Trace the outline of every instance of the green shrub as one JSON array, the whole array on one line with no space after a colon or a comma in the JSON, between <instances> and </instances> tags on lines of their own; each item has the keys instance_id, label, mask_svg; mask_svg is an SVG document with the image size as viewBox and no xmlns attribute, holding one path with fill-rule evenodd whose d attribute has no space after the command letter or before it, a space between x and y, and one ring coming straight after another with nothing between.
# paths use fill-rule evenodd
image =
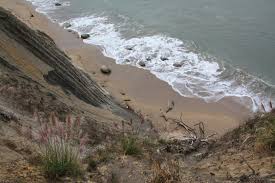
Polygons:
<instances>
[{"instance_id":1,"label":"green shrub","mask_svg":"<svg viewBox=\"0 0 275 183\"><path fill-rule=\"evenodd\" d=\"M56 178L62 176L68 175L76 177L76 176L80 176L82 173L82 169L80 157L78 149L72 146L68 143L60 139L56 139L52 140L41 148L42 164L44 170L47 175L51 178Z\"/></svg>"},{"instance_id":2,"label":"green shrub","mask_svg":"<svg viewBox=\"0 0 275 183\"><path fill-rule=\"evenodd\" d=\"M48 177L52 178L56 178L62 176L72 176L76 177L82 175L82 165L81 158L84 151L87 140L87 135L82 132L80 125L80 118L76 118L74 121L69 115L64 122L60 122L55 116L51 116L50 122L43 124L38 132L35 136L39 144L40 150L40 154L42 161L42 166L46 173Z\"/></svg>"},{"instance_id":3,"label":"green shrub","mask_svg":"<svg viewBox=\"0 0 275 183\"><path fill-rule=\"evenodd\" d=\"M259 149L261 148L265 150L275 151L275 120L273 119L266 122L266 125L260 129L257 133L257 141L256 145L257 149Z\"/></svg>"},{"instance_id":4,"label":"green shrub","mask_svg":"<svg viewBox=\"0 0 275 183\"><path fill-rule=\"evenodd\" d=\"M122 147L125 154L126 155L140 155L141 153L141 149L138 144L136 138L132 137L124 137L122 140Z\"/></svg>"}]
</instances>

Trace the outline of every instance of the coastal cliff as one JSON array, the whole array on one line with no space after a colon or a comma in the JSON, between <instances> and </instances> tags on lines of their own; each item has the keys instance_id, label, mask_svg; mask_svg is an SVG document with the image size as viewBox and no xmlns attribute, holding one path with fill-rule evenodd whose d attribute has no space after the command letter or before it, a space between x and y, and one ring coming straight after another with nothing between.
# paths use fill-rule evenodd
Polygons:
<instances>
[{"instance_id":1,"label":"coastal cliff","mask_svg":"<svg viewBox=\"0 0 275 183\"><path fill-rule=\"evenodd\" d=\"M57 85L76 96L83 101L96 107L104 108L110 110L115 113L125 118L137 118L131 112L124 109L115 102L113 100L110 95L95 82L89 75L77 68L72 64L70 59L64 52L59 49L51 38L41 31L35 30L30 29L29 27L19 20L9 12L2 8L0 8L0 20L1 28L0 26L1 35L5 34L7 36L18 44L19 44L28 52L34 55L41 63L41 60L44 64L36 64L38 70L42 71L44 79L49 83L53 85ZM16 66L16 62L12 62L9 64ZM48 68L48 73L45 69L45 63ZM32 64L27 62L24 64Z\"/></svg>"},{"instance_id":2,"label":"coastal cliff","mask_svg":"<svg viewBox=\"0 0 275 183\"><path fill-rule=\"evenodd\" d=\"M222 136L218 137L206 130L207 125L202 122L194 125L190 125L180 117L179 119L169 117L169 113L173 113L174 103L158 118L163 118L165 126L170 125L175 129L181 129L178 139L165 139L161 137L157 127L150 119L141 112L129 106L121 104L96 82L93 76L76 66L69 56L59 48L53 39L40 30L36 30L30 25L24 22L24 18L16 16L16 12L12 12L0 6L0 149L0 183L5 182L36 182L91 182L106 183L111 182L144 183L173 183L236 182L272 182L274 178L275 159L274 154L274 121L275 117L274 110L268 114L261 114ZM81 144L85 146L85 152L81 158L82 172L73 177L74 170L62 172L63 164L57 167L53 173L45 170L45 159L41 158L41 145L37 141L37 136L41 135L41 131L49 134L55 130L61 128L61 134L68 136L67 127L73 130L69 132L81 131L87 139L83 142L83 138L77 137ZM32 9L29 17L37 16ZM217 117L211 115L211 119Z\"/></svg>"}]
</instances>

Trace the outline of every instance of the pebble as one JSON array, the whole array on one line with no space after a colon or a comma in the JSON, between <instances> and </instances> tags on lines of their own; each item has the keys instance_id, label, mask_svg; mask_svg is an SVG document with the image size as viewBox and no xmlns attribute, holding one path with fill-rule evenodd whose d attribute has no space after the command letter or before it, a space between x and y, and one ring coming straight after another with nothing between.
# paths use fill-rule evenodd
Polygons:
<instances>
[{"instance_id":1,"label":"pebble","mask_svg":"<svg viewBox=\"0 0 275 183\"><path fill-rule=\"evenodd\" d=\"M100 71L104 74L110 74L111 73L111 69L105 65L102 65L100 69Z\"/></svg>"},{"instance_id":2,"label":"pebble","mask_svg":"<svg viewBox=\"0 0 275 183\"><path fill-rule=\"evenodd\" d=\"M88 34L82 34L81 37L83 39L87 39L91 36Z\"/></svg>"},{"instance_id":3,"label":"pebble","mask_svg":"<svg viewBox=\"0 0 275 183\"><path fill-rule=\"evenodd\" d=\"M138 63L141 67L145 67L146 66L145 62L141 61Z\"/></svg>"}]
</instances>

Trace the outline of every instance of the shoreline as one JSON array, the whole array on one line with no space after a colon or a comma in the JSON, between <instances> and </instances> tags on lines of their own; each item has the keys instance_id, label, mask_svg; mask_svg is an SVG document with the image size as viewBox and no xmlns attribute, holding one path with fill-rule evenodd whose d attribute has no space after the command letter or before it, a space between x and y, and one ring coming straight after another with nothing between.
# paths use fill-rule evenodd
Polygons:
<instances>
[{"instance_id":1,"label":"shoreline","mask_svg":"<svg viewBox=\"0 0 275 183\"><path fill-rule=\"evenodd\" d=\"M201 121L205 122L206 128L219 134L222 134L231 129L239 125L241 121L247 119L252 113L247 108L235 101L234 97L227 97L215 103L206 103L203 99L191 98L187 98L182 96L172 89L172 87L165 82L157 78L147 70L141 69L127 65L117 65L113 59L105 57L97 46L85 44L78 36L64 29L57 24L50 21L46 16L35 11L33 6L29 3L22 0L17 0L10 2L7 0L3 0L0 5L9 9L24 22L34 29L40 30L44 32L54 39L56 43L68 56L72 58L72 63L88 73L101 85L118 101L124 105L128 105L136 111L140 111L145 118L153 121L153 125L161 132L165 135L176 136L181 132L175 129L176 125L165 121L161 116L167 107L168 101L174 101L175 105L174 109L165 115L169 118L178 118L182 115L184 121L188 121L187 124L195 124ZM109 76L101 74L100 69L101 65L106 65L112 69L112 73Z\"/></svg>"}]
</instances>

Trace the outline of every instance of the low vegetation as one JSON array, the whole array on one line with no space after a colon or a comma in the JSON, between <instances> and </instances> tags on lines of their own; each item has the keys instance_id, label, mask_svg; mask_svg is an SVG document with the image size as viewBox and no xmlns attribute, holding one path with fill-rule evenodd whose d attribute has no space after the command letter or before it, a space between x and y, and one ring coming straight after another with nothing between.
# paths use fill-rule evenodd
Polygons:
<instances>
[{"instance_id":1,"label":"low vegetation","mask_svg":"<svg viewBox=\"0 0 275 183\"><path fill-rule=\"evenodd\" d=\"M163 161L162 163L158 161L154 161L154 162L152 166L153 176L151 180L148 181L151 183L171 183L182 182L180 176L180 170L178 162L174 161Z\"/></svg>"},{"instance_id":2,"label":"low vegetation","mask_svg":"<svg viewBox=\"0 0 275 183\"><path fill-rule=\"evenodd\" d=\"M41 154L43 166L43 168L48 176L51 178L56 178L62 176L68 175L77 176L81 175L82 170L80 157L77 148L73 147L69 144L63 140L56 138L58 139L53 139L51 140L40 149L42 149Z\"/></svg>"},{"instance_id":3,"label":"low vegetation","mask_svg":"<svg viewBox=\"0 0 275 183\"><path fill-rule=\"evenodd\" d=\"M261 149L271 151L275 151L275 117L270 117L270 119L266 121L262 122L265 123L262 125L264 126L259 129L258 130L256 136L256 145L257 149Z\"/></svg>"},{"instance_id":4,"label":"low vegetation","mask_svg":"<svg viewBox=\"0 0 275 183\"><path fill-rule=\"evenodd\" d=\"M121 142L122 148L125 155L131 155L136 156L141 154L142 152L141 148L138 143L136 138L132 136L126 137L128 136L124 137L123 138Z\"/></svg>"},{"instance_id":5,"label":"low vegetation","mask_svg":"<svg viewBox=\"0 0 275 183\"><path fill-rule=\"evenodd\" d=\"M80 126L80 118L76 118L74 121L69 115L64 122L60 122L53 114L48 123L44 123L39 131L33 137L38 141L40 149L40 153L42 161L42 166L49 178L56 178L62 176L72 176L76 177L81 175L83 171L81 161L82 155L85 149L85 145L87 141L87 136L81 131Z\"/></svg>"}]
</instances>

